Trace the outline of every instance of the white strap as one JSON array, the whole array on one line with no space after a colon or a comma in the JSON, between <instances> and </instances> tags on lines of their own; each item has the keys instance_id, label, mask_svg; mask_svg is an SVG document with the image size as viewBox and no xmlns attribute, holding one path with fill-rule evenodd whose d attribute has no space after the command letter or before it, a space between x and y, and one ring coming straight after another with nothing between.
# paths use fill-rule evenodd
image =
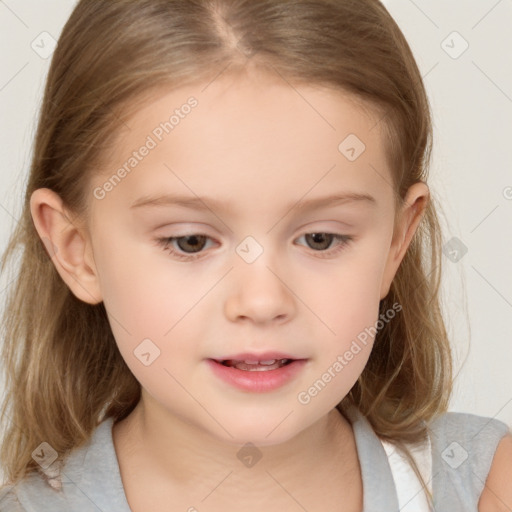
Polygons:
<instances>
[{"instance_id":1,"label":"white strap","mask_svg":"<svg viewBox=\"0 0 512 512\"><path fill-rule=\"evenodd\" d=\"M431 512L427 498L420 482L409 462L395 447L392 443L380 440L386 452L393 476L398 498L400 512ZM431 445L430 438L427 437L426 443L418 448L408 447L429 490L432 494L431 482L432 476L432 464Z\"/></svg>"}]
</instances>

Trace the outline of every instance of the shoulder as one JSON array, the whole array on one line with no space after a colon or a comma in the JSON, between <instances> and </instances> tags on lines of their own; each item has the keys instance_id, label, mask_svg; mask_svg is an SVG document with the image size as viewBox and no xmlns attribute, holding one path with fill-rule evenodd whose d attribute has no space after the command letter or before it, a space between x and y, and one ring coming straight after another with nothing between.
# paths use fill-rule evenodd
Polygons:
<instances>
[{"instance_id":1,"label":"shoulder","mask_svg":"<svg viewBox=\"0 0 512 512\"><path fill-rule=\"evenodd\" d=\"M451 435L457 434L463 437L472 436L490 436L499 435L501 438L509 432L509 427L501 421L494 418L467 413L450 411L442 414L437 417L430 423L429 427L438 434L443 433Z\"/></svg>"},{"instance_id":2,"label":"shoulder","mask_svg":"<svg viewBox=\"0 0 512 512\"><path fill-rule=\"evenodd\" d=\"M20 480L0 488L0 512L83 512L93 510L116 510L116 512L129 512L129 508L125 500L122 484L116 463L116 457L112 442L111 431L112 422L110 419L100 424L86 443L74 449L64 456L57 475L48 468L44 471L34 470Z\"/></svg>"},{"instance_id":3,"label":"shoulder","mask_svg":"<svg viewBox=\"0 0 512 512\"><path fill-rule=\"evenodd\" d=\"M14 486L10 485L6 485L0 488L0 511L5 512L28 512L21 505L17 497Z\"/></svg>"},{"instance_id":4,"label":"shoulder","mask_svg":"<svg viewBox=\"0 0 512 512\"><path fill-rule=\"evenodd\" d=\"M512 437L509 427L503 422L494 418L459 412L447 412L436 418L429 426L429 432L432 445L432 458L435 471L434 484L437 479L437 494L440 502L463 504L469 510L477 510L481 512L499 512L503 510L510 511L510 491L512 479ZM506 506L500 502L495 494L501 495Z\"/></svg>"},{"instance_id":5,"label":"shoulder","mask_svg":"<svg viewBox=\"0 0 512 512\"><path fill-rule=\"evenodd\" d=\"M510 434L510 429L505 423L494 418L459 412L447 412L434 419L428 426L432 442L447 462L452 456L456 456L461 464L474 455L480 458L486 454L490 456L488 471L492 457L501 439ZM452 467L457 461L452 461Z\"/></svg>"},{"instance_id":6,"label":"shoulder","mask_svg":"<svg viewBox=\"0 0 512 512\"><path fill-rule=\"evenodd\" d=\"M38 471L33 471L15 484L7 484L0 488L0 512L41 512L41 503L45 506L44 510L51 510L55 512L63 512L69 508L65 498L62 493L50 486L45 478Z\"/></svg>"},{"instance_id":7,"label":"shoulder","mask_svg":"<svg viewBox=\"0 0 512 512\"><path fill-rule=\"evenodd\" d=\"M512 435L508 434L501 439L496 450L484 489L481 495L479 506L479 512L509 512L512 508Z\"/></svg>"}]
</instances>

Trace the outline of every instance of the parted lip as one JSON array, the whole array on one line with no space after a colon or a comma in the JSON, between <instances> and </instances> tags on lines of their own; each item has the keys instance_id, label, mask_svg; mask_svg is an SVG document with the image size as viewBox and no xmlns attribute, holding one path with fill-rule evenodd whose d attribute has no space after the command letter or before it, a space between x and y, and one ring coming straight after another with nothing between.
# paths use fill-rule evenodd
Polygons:
<instances>
[{"instance_id":1,"label":"parted lip","mask_svg":"<svg viewBox=\"0 0 512 512\"><path fill-rule=\"evenodd\" d=\"M274 351L266 351L268 352L256 353L241 353L230 355L225 356L218 358L212 358L218 362L222 362L227 360L244 361L265 361L285 359L296 360L301 359L305 359L288 354L280 352Z\"/></svg>"}]
</instances>

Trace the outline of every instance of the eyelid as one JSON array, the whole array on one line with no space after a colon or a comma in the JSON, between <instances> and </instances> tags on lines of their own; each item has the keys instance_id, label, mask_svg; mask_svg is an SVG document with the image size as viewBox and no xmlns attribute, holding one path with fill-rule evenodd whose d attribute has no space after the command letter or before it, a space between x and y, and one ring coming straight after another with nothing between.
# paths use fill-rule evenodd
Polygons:
<instances>
[{"instance_id":1,"label":"eyelid","mask_svg":"<svg viewBox=\"0 0 512 512\"><path fill-rule=\"evenodd\" d=\"M204 237L208 240L215 241L215 239L204 233L198 232L189 232L184 234L180 234L164 237L158 237L155 241L157 245L162 246L166 250L170 252L172 256L181 261L190 262L201 259L210 252L204 248L197 252L193 253L189 253L183 252L179 249L175 249L172 245L177 239L195 236ZM311 234L324 234L332 236L335 243L331 248L324 250L315 250L304 245L309 252L319 258L334 258L349 245L354 241L355 237L352 235L343 234L321 229L317 230L308 230L304 232L298 237L295 238L294 241Z\"/></svg>"},{"instance_id":2,"label":"eyelid","mask_svg":"<svg viewBox=\"0 0 512 512\"><path fill-rule=\"evenodd\" d=\"M156 238L155 241L158 246L162 246L164 250L168 250L172 255L178 259L186 261L191 261L203 257L206 253L208 249L203 249L195 253L189 253L181 252L173 247L172 248L172 244L178 239L193 236L205 237L207 240L207 242L215 239L204 233L198 232L190 232L183 234L176 234L171 236L161 237Z\"/></svg>"}]
</instances>

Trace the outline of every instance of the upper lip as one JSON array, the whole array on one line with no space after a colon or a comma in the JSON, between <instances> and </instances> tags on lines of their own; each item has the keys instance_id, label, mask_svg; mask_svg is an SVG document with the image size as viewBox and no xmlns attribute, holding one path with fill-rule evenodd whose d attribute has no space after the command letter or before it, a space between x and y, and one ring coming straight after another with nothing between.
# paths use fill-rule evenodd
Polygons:
<instances>
[{"instance_id":1,"label":"upper lip","mask_svg":"<svg viewBox=\"0 0 512 512\"><path fill-rule=\"evenodd\" d=\"M216 361L236 360L239 361L265 361L285 359L297 360L302 358L295 357L289 354L284 353L275 351L266 351L268 352L256 353L242 353L231 355L226 356L219 358L212 358Z\"/></svg>"}]
</instances>

